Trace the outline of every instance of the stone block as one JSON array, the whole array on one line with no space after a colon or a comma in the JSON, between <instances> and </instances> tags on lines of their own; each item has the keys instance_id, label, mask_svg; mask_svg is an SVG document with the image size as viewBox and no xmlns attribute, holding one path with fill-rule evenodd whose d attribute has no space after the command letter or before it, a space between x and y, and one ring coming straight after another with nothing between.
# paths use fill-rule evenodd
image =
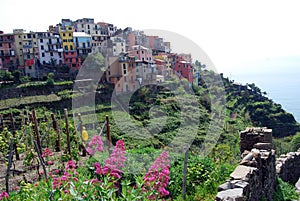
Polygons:
<instances>
[{"instance_id":1,"label":"stone block","mask_svg":"<svg viewBox=\"0 0 300 201\"><path fill-rule=\"evenodd\" d=\"M251 175L255 170L256 172L257 168L245 166L244 165L240 165L238 166L237 166L235 170L230 174L230 177L235 180L244 180L250 177L250 173Z\"/></svg>"},{"instance_id":2,"label":"stone block","mask_svg":"<svg viewBox=\"0 0 300 201\"><path fill-rule=\"evenodd\" d=\"M224 191L222 191L217 194L216 201L243 201L243 189L241 188L234 188L236 189L231 189Z\"/></svg>"},{"instance_id":3,"label":"stone block","mask_svg":"<svg viewBox=\"0 0 300 201\"><path fill-rule=\"evenodd\" d=\"M273 149L273 144L271 143L256 143L254 146L254 148L266 150L269 150Z\"/></svg>"}]
</instances>

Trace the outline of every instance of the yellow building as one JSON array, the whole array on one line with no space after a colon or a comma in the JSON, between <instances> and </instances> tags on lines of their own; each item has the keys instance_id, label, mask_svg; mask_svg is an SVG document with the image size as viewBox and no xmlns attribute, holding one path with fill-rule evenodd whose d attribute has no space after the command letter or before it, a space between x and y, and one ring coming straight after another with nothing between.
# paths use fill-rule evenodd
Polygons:
<instances>
[{"instance_id":1,"label":"yellow building","mask_svg":"<svg viewBox=\"0 0 300 201\"><path fill-rule=\"evenodd\" d=\"M81 65L80 62L80 60L77 55L76 47L74 42L73 33L73 27L71 26L62 26L64 27L59 27L59 33L62 40L62 45L64 53L64 63L68 65L71 68L79 69Z\"/></svg>"}]
</instances>

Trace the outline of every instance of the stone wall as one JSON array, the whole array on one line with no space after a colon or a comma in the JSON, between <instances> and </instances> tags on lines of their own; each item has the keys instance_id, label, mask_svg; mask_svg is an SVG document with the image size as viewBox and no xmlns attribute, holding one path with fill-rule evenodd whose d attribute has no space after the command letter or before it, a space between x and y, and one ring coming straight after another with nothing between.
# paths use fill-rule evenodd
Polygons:
<instances>
[{"instance_id":1,"label":"stone wall","mask_svg":"<svg viewBox=\"0 0 300 201\"><path fill-rule=\"evenodd\" d=\"M300 175L300 149L296 152L290 152L286 154L282 155L277 159L276 164L276 170L279 177L284 181L295 184L299 179Z\"/></svg>"},{"instance_id":2,"label":"stone wall","mask_svg":"<svg viewBox=\"0 0 300 201\"><path fill-rule=\"evenodd\" d=\"M69 85L57 85L53 86L35 87L17 88L4 88L0 89L0 95L1 93L0 100L2 100L14 98L18 98L27 96L46 95L53 93L56 93L60 91L68 89L69 90L73 89L73 85L71 84Z\"/></svg>"},{"instance_id":3,"label":"stone wall","mask_svg":"<svg viewBox=\"0 0 300 201\"><path fill-rule=\"evenodd\" d=\"M263 198L269 201L272 200L273 195L277 184L276 175L275 160L275 150L273 149L272 138L272 130L265 128L247 128L246 130L241 132L240 136L241 140L240 144L241 146L241 151L243 158L239 165L230 176L230 179L225 183L219 186L218 191L219 191L216 198L217 201L225 200L248 201L257 201Z\"/></svg>"}]
</instances>

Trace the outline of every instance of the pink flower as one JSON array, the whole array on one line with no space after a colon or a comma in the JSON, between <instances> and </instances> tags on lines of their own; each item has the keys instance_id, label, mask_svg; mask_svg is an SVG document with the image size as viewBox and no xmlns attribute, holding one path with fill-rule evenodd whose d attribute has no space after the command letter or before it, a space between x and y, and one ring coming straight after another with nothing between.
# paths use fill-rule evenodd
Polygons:
<instances>
[{"instance_id":1,"label":"pink flower","mask_svg":"<svg viewBox=\"0 0 300 201\"><path fill-rule=\"evenodd\" d=\"M73 160L69 160L67 163L66 168L67 170L71 169L75 169L76 167L76 165L74 161Z\"/></svg>"},{"instance_id":2,"label":"pink flower","mask_svg":"<svg viewBox=\"0 0 300 201\"><path fill-rule=\"evenodd\" d=\"M86 147L87 152L91 155L94 155L97 151L102 152L103 150L103 143L100 135L94 135L89 143L87 149Z\"/></svg>"},{"instance_id":3,"label":"pink flower","mask_svg":"<svg viewBox=\"0 0 300 201\"><path fill-rule=\"evenodd\" d=\"M49 156L53 156L53 155L50 149L49 148L45 148L42 154L42 156L43 158Z\"/></svg>"},{"instance_id":4,"label":"pink flower","mask_svg":"<svg viewBox=\"0 0 300 201\"><path fill-rule=\"evenodd\" d=\"M53 162L51 160L46 163L49 165L53 165Z\"/></svg>"},{"instance_id":5,"label":"pink flower","mask_svg":"<svg viewBox=\"0 0 300 201\"><path fill-rule=\"evenodd\" d=\"M0 200L2 200L4 198L8 198L9 196L7 192L2 192L0 195Z\"/></svg>"},{"instance_id":6,"label":"pink flower","mask_svg":"<svg viewBox=\"0 0 300 201\"><path fill-rule=\"evenodd\" d=\"M158 192L160 197L168 196L170 192L165 189L167 186L169 182L170 178L169 176L170 172L170 168L169 164L170 162L168 158L168 152L165 151L164 150L151 166L148 171L144 177L144 185L143 189L146 191L150 191L154 190L154 191ZM153 200L157 199L156 195L154 195L149 197L149 199Z\"/></svg>"},{"instance_id":7,"label":"pink flower","mask_svg":"<svg viewBox=\"0 0 300 201\"><path fill-rule=\"evenodd\" d=\"M123 140L118 140L114 149L109 158L105 160L105 163L104 167L100 167L102 166L98 163L95 163L96 170L96 174L100 174L105 175L109 174L112 177L116 179L120 179L121 177L122 170L120 170L124 167L124 163L126 160L126 155L125 157L126 151L125 146Z\"/></svg>"}]
</instances>

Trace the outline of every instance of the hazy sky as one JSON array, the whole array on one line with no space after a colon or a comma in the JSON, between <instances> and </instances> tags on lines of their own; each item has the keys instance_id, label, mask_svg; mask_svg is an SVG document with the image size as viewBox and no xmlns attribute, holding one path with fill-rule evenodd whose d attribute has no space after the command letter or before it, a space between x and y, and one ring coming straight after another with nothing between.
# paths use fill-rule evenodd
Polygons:
<instances>
[{"instance_id":1,"label":"hazy sky","mask_svg":"<svg viewBox=\"0 0 300 201\"><path fill-rule=\"evenodd\" d=\"M178 33L190 39L200 46L204 52L208 55L219 71L228 74L238 74L247 72L251 73L263 71L294 67L300 64L300 28L299 24L300 16L299 8L300 2L285 0L280 1L258 0L245 1L237 0L209 0L205 1L193 0L178 1L156 0L145 1L103 0L70 1L58 0L45 1L37 0L1 0L0 7L0 30L11 33L13 28L22 28L28 31L46 31L49 25L59 23L63 17L74 20L85 17L94 18L96 22L101 21L110 22L120 28L130 26L136 29L162 29ZM293 66L285 66L292 59ZM279 62L283 65L273 65Z\"/></svg>"}]
</instances>

